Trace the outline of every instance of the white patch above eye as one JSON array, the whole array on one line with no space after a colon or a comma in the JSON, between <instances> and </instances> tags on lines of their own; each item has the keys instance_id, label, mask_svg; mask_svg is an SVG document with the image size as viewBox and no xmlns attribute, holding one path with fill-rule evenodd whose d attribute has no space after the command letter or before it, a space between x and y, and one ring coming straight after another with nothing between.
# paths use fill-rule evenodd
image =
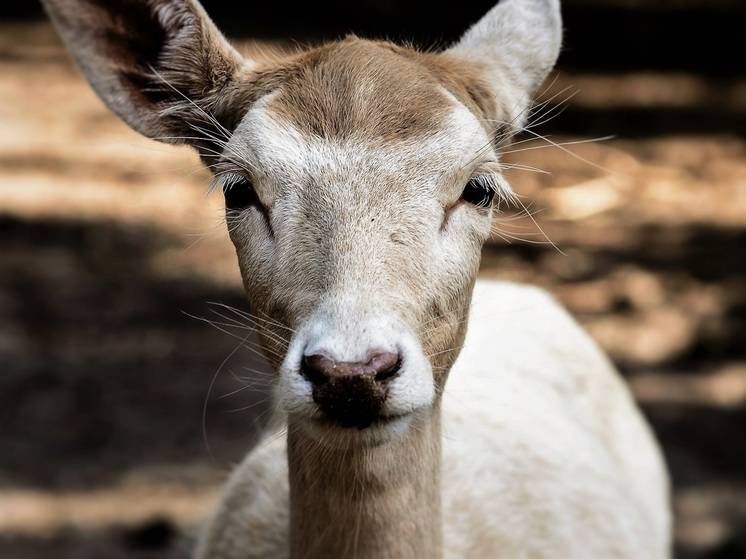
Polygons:
<instances>
[{"instance_id":1,"label":"white patch above eye","mask_svg":"<svg viewBox=\"0 0 746 559\"><path fill-rule=\"evenodd\" d=\"M444 129L446 139L450 140L449 149L462 153L463 157L462 165L473 161L477 161L483 157L494 156L491 139L475 114L451 93L443 88L443 93L453 102L453 108L447 117Z\"/></svg>"},{"instance_id":2,"label":"white patch above eye","mask_svg":"<svg viewBox=\"0 0 746 559\"><path fill-rule=\"evenodd\" d=\"M274 92L259 99L249 111L237 128L229 144L239 144L239 151L246 154L249 164L264 176L295 174L304 174L311 157L307 140L295 127L273 116L269 107L278 93Z\"/></svg>"},{"instance_id":3,"label":"white patch above eye","mask_svg":"<svg viewBox=\"0 0 746 559\"><path fill-rule=\"evenodd\" d=\"M346 163L355 169L359 161L375 177L379 175L371 170L379 168L388 174L398 173L417 178L423 184L439 182L445 173L458 172L462 167L466 169L494 156L489 137L475 115L444 88L442 93L452 101L452 108L443 120L441 129L427 136L382 144L378 138L372 138L368 141L330 140L306 134L272 112L271 105L278 92L266 95L254 104L240 123L226 148L227 155L235 159L239 154L246 167L255 171L257 178L266 177L269 182L296 184L319 173L334 171Z\"/></svg>"}]
</instances>

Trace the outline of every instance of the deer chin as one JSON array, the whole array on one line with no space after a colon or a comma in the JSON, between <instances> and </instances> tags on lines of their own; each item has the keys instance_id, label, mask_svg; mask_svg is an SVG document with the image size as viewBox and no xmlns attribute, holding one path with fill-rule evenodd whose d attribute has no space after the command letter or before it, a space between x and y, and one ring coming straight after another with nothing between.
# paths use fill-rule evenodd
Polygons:
<instances>
[{"instance_id":1,"label":"deer chin","mask_svg":"<svg viewBox=\"0 0 746 559\"><path fill-rule=\"evenodd\" d=\"M322 416L308 419L299 419L299 424L305 435L323 445L328 447L340 449L381 446L398 440L404 437L412 428L418 416L427 415L430 408L424 408L403 415L391 416L381 416L374 420L368 425L362 428L352 427L344 427Z\"/></svg>"}]
</instances>

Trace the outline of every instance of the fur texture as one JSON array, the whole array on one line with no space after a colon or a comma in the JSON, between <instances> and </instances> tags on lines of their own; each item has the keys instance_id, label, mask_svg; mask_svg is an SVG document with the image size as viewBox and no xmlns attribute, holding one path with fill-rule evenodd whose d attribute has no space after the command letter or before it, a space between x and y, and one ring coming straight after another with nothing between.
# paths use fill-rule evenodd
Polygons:
<instances>
[{"instance_id":1,"label":"fur texture","mask_svg":"<svg viewBox=\"0 0 746 559\"><path fill-rule=\"evenodd\" d=\"M231 205L226 215L257 332L276 371L275 401L288 438L273 438L252 451L230 480L222 506L200 539L200 559L356 557L409 559L449 557L666 557L669 552L668 486L659 452L619 377L584 333L550 298L534 289L504 284L482 284L477 288L470 320L469 309L480 257L498 202L483 208L464 194L469 185L486 185L498 201L511 195L500 169L499 146L524 120L529 100L556 60L562 35L558 0L503 0L447 52L426 54L385 42L367 41L352 37L268 64L241 59L223 38L195 0L43 0L67 44L103 100L132 127L153 138L194 145L226 189L244 189L245 206ZM363 363L374 353L396 353L402 366L388 385L377 421L363 430L339 427L321 412L300 363L311 354L339 363Z\"/></svg>"}]
</instances>

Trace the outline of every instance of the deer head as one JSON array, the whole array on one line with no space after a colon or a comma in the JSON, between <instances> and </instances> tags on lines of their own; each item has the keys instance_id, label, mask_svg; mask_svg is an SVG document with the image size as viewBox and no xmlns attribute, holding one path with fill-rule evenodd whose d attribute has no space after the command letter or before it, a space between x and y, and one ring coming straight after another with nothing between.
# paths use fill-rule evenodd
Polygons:
<instances>
[{"instance_id":1,"label":"deer head","mask_svg":"<svg viewBox=\"0 0 746 559\"><path fill-rule=\"evenodd\" d=\"M222 36L196 0L43 0L69 49L104 102L131 127L152 139L195 146L225 194L226 215L249 302L260 319L260 335L277 373L276 400L292 421L313 435L334 433L362 442L386 442L406 430L414 416L432 413L462 341L482 245L489 235L493 211L511 192L499 169L499 147L522 123L533 93L553 66L560 48L561 26L558 0L504 0L468 31L456 45L441 53L423 53L389 43L351 37L267 63L243 58Z\"/></svg>"}]
</instances>

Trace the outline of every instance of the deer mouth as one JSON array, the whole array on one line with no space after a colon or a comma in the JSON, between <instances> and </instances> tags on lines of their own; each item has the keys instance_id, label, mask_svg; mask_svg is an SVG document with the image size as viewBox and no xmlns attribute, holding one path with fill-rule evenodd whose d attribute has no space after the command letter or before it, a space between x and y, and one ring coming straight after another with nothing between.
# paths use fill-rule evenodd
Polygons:
<instances>
[{"instance_id":1,"label":"deer mouth","mask_svg":"<svg viewBox=\"0 0 746 559\"><path fill-rule=\"evenodd\" d=\"M341 430L353 433L356 431L371 431L379 428L383 429L392 426L405 419L412 414L393 414L389 415L378 415L374 417L363 417L359 418L355 421L351 420L342 421L338 421L325 416L314 419L318 425L327 429L336 430Z\"/></svg>"},{"instance_id":2,"label":"deer mouth","mask_svg":"<svg viewBox=\"0 0 746 559\"><path fill-rule=\"evenodd\" d=\"M377 382L367 374L353 377L334 378L323 384L314 387L312 397L326 418L331 422L343 428L356 428L360 430L367 428L380 418L388 393L387 387Z\"/></svg>"}]
</instances>

